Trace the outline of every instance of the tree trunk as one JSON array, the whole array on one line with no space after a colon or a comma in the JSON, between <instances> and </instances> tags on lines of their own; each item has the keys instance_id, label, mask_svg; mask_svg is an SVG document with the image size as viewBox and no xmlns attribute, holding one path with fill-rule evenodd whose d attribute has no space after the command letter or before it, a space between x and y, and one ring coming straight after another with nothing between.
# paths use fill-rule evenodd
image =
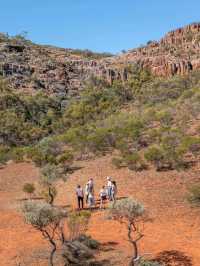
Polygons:
<instances>
[{"instance_id":1,"label":"tree trunk","mask_svg":"<svg viewBox=\"0 0 200 266\"><path fill-rule=\"evenodd\" d=\"M53 260L55 252L56 252L56 247L55 243L54 243L50 241L53 247L50 254L49 261L49 266L54 266Z\"/></svg>"},{"instance_id":2,"label":"tree trunk","mask_svg":"<svg viewBox=\"0 0 200 266\"><path fill-rule=\"evenodd\" d=\"M54 255L57 249L56 243L53 239L53 237L51 237L47 230L41 230L42 233L45 238L48 239L48 240L52 247L50 254L49 261L49 266L54 266L53 259L54 259Z\"/></svg>"},{"instance_id":3,"label":"tree trunk","mask_svg":"<svg viewBox=\"0 0 200 266\"><path fill-rule=\"evenodd\" d=\"M52 205L53 205L54 200L54 196L51 190L51 187L48 188L49 199L50 197L49 204Z\"/></svg>"},{"instance_id":4,"label":"tree trunk","mask_svg":"<svg viewBox=\"0 0 200 266\"><path fill-rule=\"evenodd\" d=\"M134 240L133 240L131 235L132 231L133 224L131 221L128 226L128 238L130 243L132 244L133 248L133 254L130 264L130 266L136 266L136 261L138 258L138 250L137 241L140 239Z\"/></svg>"}]
</instances>

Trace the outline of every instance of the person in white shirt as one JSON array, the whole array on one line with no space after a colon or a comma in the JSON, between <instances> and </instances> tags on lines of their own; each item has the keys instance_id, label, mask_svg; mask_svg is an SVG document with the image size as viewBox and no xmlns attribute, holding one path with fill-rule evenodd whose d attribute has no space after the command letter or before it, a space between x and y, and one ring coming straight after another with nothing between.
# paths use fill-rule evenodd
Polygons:
<instances>
[{"instance_id":1,"label":"person in white shirt","mask_svg":"<svg viewBox=\"0 0 200 266\"><path fill-rule=\"evenodd\" d=\"M77 200L78 204L78 208L80 211L81 207L83 210L84 206L84 195L83 188L79 185L77 185L76 192Z\"/></svg>"},{"instance_id":2,"label":"person in white shirt","mask_svg":"<svg viewBox=\"0 0 200 266\"><path fill-rule=\"evenodd\" d=\"M112 188L112 184L111 177L107 177L107 192L108 198L111 202L112 198L112 196L111 192Z\"/></svg>"},{"instance_id":3,"label":"person in white shirt","mask_svg":"<svg viewBox=\"0 0 200 266\"><path fill-rule=\"evenodd\" d=\"M95 206L95 201L93 193L89 192L88 197L88 207L91 208L94 206Z\"/></svg>"},{"instance_id":4,"label":"person in white shirt","mask_svg":"<svg viewBox=\"0 0 200 266\"><path fill-rule=\"evenodd\" d=\"M111 197L112 201L116 202L114 201L116 201L117 189L117 185L115 181L112 181L111 192Z\"/></svg>"},{"instance_id":5,"label":"person in white shirt","mask_svg":"<svg viewBox=\"0 0 200 266\"><path fill-rule=\"evenodd\" d=\"M88 202L89 188L89 183L87 183L85 187L85 201L87 205Z\"/></svg>"}]
</instances>

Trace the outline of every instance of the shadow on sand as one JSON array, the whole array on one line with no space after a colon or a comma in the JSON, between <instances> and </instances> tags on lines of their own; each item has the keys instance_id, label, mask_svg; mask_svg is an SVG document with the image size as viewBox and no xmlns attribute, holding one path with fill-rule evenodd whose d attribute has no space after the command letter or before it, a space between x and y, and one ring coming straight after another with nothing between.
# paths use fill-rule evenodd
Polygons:
<instances>
[{"instance_id":1,"label":"shadow on sand","mask_svg":"<svg viewBox=\"0 0 200 266\"><path fill-rule=\"evenodd\" d=\"M156 258L154 259L157 261L164 264L166 266L193 266L192 261L192 259L183 253L183 252L175 250L172 250L168 251L164 251L158 254Z\"/></svg>"}]
</instances>

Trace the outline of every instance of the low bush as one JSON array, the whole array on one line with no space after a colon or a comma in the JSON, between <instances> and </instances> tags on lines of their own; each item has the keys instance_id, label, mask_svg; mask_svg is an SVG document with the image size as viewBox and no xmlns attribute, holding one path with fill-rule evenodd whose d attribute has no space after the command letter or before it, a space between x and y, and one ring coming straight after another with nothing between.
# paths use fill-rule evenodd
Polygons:
<instances>
[{"instance_id":1,"label":"low bush","mask_svg":"<svg viewBox=\"0 0 200 266\"><path fill-rule=\"evenodd\" d=\"M162 265L158 262L146 260L142 260L141 263L140 261L138 266L165 266L163 265Z\"/></svg>"},{"instance_id":2,"label":"low bush","mask_svg":"<svg viewBox=\"0 0 200 266\"><path fill-rule=\"evenodd\" d=\"M146 170L147 168L147 166L139 154L139 153L136 152L125 156L124 159L124 161L129 169L131 170L138 171Z\"/></svg>"},{"instance_id":3,"label":"low bush","mask_svg":"<svg viewBox=\"0 0 200 266\"><path fill-rule=\"evenodd\" d=\"M147 161L151 162L155 165L157 170L160 170L162 168L162 164L164 157L164 153L161 147L155 145L150 147L149 147L145 153L144 155Z\"/></svg>"},{"instance_id":4,"label":"low bush","mask_svg":"<svg viewBox=\"0 0 200 266\"><path fill-rule=\"evenodd\" d=\"M100 243L96 240L92 238L89 236L84 235L80 235L77 240L80 241L80 242L85 244L88 248L93 249L98 249L100 245Z\"/></svg>"},{"instance_id":5,"label":"low bush","mask_svg":"<svg viewBox=\"0 0 200 266\"><path fill-rule=\"evenodd\" d=\"M68 216L67 221L69 232L69 238L72 240L77 239L86 232L86 231L88 227L88 223L91 216L91 212L89 211L81 211L79 212L71 212Z\"/></svg>"},{"instance_id":6,"label":"low bush","mask_svg":"<svg viewBox=\"0 0 200 266\"><path fill-rule=\"evenodd\" d=\"M1 145L0 146L0 164L5 164L8 159L9 161L10 156L9 158L9 151L10 151L9 147Z\"/></svg>"},{"instance_id":7,"label":"low bush","mask_svg":"<svg viewBox=\"0 0 200 266\"><path fill-rule=\"evenodd\" d=\"M123 159L118 157L114 157L113 159L112 157L112 164L118 169L124 166L123 161Z\"/></svg>"},{"instance_id":8,"label":"low bush","mask_svg":"<svg viewBox=\"0 0 200 266\"><path fill-rule=\"evenodd\" d=\"M200 205L200 183L196 184L195 184L189 188L189 191L188 200L191 204L192 203Z\"/></svg>"},{"instance_id":9,"label":"low bush","mask_svg":"<svg viewBox=\"0 0 200 266\"><path fill-rule=\"evenodd\" d=\"M22 147L16 147L18 148L13 148L10 153L10 156L12 159L13 160L16 162L22 162L24 159L25 154L26 156L26 149Z\"/></svg>"},{"instance_id":10,"label":"low bush","mask_svg":"<svg viewBox=\"0 0 200 266\"><path fill-rule=\"evenodd\" d=\"M31 195L35 192L35 188L36 189L34 184L32 183L28 183L24 184L23 188L23 192L27 193L27 194Z\"/></svg>"}]
</instances>

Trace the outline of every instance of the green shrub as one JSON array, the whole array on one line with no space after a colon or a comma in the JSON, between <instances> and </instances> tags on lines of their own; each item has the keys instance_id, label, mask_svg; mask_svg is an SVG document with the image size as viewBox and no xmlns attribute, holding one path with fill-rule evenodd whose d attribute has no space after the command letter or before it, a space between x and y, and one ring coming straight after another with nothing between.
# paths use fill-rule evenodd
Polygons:
<instances>
[{"instance_id":1,"label":"green shrub","mask_svg":"<svg viewBox=\"0 0 200 266\"><path fill-rule=\"evenodd\" d=\"M13 148L10 153L10 157L16 162L22 162L24 160L24 156L26 153L26 149L21 147L17 147L19 148Z\"/></svg>"},{"instance_id":2,"label":"green shrub","mask_svg":"<svg viewBox=\"0 0 200 266\"><path fill-rule=\"evenodd\" d=\"M23 187L23 192L27 193L31 195L35 192L35 185L32 183L25 183Z\"/></svg>"},{"instance_id":3,"label":"green shrub","mask_svg":"<svg viewBox=\"0 0 200 266\"><path fill-rule=\"evenodd\" d=\"M72 162L74 158L73 153L70 151L66 151L60 155L56 158L58 164L68 164L72 163Z\"/></svg>"},{"instance_id":4,"label":"green shrub","mask_svg":"<svg viewBox=\"0 0 200 266\"><path fill-rule=\"evenodd\" d=\"M196 204L198 204L199 206L200 202L200 183L196 183L198 184L195 184L191 187L189 189L189 193L188 198L189 202Z\"/></svg>"},{"instance_id":5,"label":"green shrub","mask_svg":"<svg viewBox=\"0 0 200 266\"><path fill-rule=\"evenodd\" d=\"M158 262L146 260L141 260L143 261L140 261L138 266L165 266L163 265L162 265Z\"/></svg>"},{"instance_id":6,"label":"green shrub","mask_svg":"<svg viewBox=\"0 0 200 266\"><path fill-rule=\"evenodd\" d=\"M184 152L190 151L191 152L195 155L196 155L196 156L200 154L200 138L198 137L186 136L188 137L184 137L180 147L180 151L181 150Z\"/></svg>"},{"instance_id":7,"label":"green shrub","mask_svg":"<svg viewBox=\"0 0 200 266\"><path fill-rule=\"evenodd\" d=\"M172 124L173 118L173 114L171 112L163 110L164 111L160 111L156 113L156 118L162 125L169 126Z\"/></svg>"},{"instance_id":8,"label":"green shrub","mask_svg":"<svg viewBox=\"0 0 200 266\"><path fill-rule=\"evenodd\" d=\"M112 157L112 164L118 169L122 167L123 167L124 163L123 165L123 159L118 157L114 157L113 159Z\"/></svg>"},{"instance_id":9,"label":"green shrub","mask_svg":"<svg viewBox=\"0 0 200 266\"><path fill-rule=\"evenodd\" d=\"M68 216L67 221L69 233L69 237L72 241L73 240L78 238L85 233L88 227L89 220L91 216L91 213L92 212L83 210L84 211L76 212L71 212Z\"/></svg>"},{"instance_id":10,"label":"green shrub","mask_svg":"<svg viewBox=\"0 0 200 266\"><path fill-rule=\"evenodd\" d=\"M186 165L184 160L184 156L187 151L187 150L182 148L183 136L182 132L181 132L177 129L172 129L163 134L161 141L161 145L164 152L164 163L168 165L169 167L169 169L175 169L184 168Z\"/></svg>"},{"instance_id":11,"label":"green shrub","mask_svg":"<svg viewBox=\"0 0 200 266\"><path fill-rule=\"evenodd\" d=\"M5 164L6 162L7 161L8 161L10 157L9 158L9 154L10 150L9 147L1 145L0 146L0 164Z\"/></svg>"},{"instance_id":12,"label":"green shrub","mask_svg":"<svg viewBox=\"0 0 200 266\"><path fill-rule=\"evenodd\" d=\"M100 243L96 240L92 238L89 236L84 235L80 235L77 240L79 241L88 247L88 248L93 249L98 249L100 245Z\"/></svg>"},{"instance_id":13,"label":"green shrub","mask_svg":"<svg viewBox=\"0 0 200 266\"><path fill-rule=\"evenodd\" d=\"M125 156L124 159L124 160L127 165L127 166L130 170L139 171L146 170L147 168L147 166L139 154L139 153L136 152Z\"/></svg>"},{"instance_id":14,"label":"green shrub","mask_svg":"<svg viewBox=\"0 0 200 266\"><path fill-rule=\"evenodd\" d=\"M157 170L160 170L162 166L162 164L164 157L164 153L161 147L155 145L150 147L149 147L145 153L144 155L147 161L151 162L156 166Z\"/></svg>"}]
</instances>

